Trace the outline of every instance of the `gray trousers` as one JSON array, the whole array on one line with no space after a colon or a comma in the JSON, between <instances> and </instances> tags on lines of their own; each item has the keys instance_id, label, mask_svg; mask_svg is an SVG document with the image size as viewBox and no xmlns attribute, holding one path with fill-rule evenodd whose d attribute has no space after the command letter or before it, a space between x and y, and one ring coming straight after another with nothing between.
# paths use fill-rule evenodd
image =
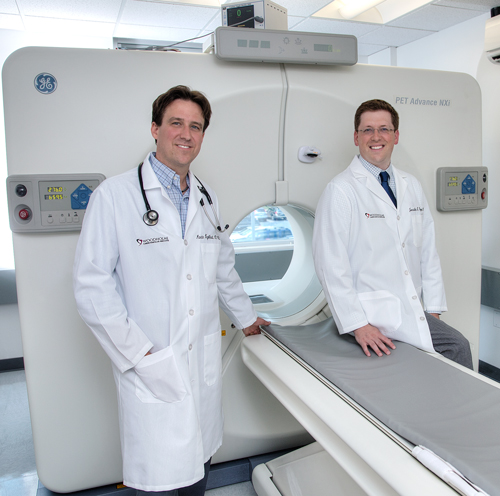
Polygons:
<instances>
[{"instance_id":1,"label":"gray trousers","mask_svg":"<svg viewBox=\"0 0 500 496\"><path fill-rule=\"evenodd\" d=\"M205 473L204 478L194 484L190 486L173 490L156 492L149 492L137 490L137 496L204 496L210 469L210 463L211 459L209 459L204 466Z\"/></svg>"},{"instance_id":2,"label":"gray trousers","mask_svg":"<svg viewBox=\"0 0 500 496\"><path fill-rule=\"evenodd\" d=\"M431 335L433 345L436 352L451 360L468 368L473 369L470 345L467 339L457 330L447 324L443 321L425 312Z\"/></svg>"}]
</instances>

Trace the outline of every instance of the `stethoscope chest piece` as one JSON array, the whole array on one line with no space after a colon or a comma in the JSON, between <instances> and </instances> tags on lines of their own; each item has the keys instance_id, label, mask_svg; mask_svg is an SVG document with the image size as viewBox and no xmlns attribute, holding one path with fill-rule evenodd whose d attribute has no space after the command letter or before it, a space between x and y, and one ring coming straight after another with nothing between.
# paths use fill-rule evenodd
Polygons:
<instances>
[{"instance_id":1,"label":"stethoscope chest piece","mask_svg":"<svg viewBox=\"0 0 500 496\"><path fill-rule=\"evenodd\" d=\"M158 224L159 216L158 212L154 210L148 210L143 216L143 220L146 225L150 226L154 226Z\"/></svg>"}]
</instances>

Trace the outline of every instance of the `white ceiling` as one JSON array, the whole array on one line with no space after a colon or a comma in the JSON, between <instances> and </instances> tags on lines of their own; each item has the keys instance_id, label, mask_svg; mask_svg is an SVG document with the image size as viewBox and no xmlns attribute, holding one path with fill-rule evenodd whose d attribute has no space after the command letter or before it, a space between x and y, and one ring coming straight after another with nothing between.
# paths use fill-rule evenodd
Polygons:
<instances>
[{"instance_id":1,"label":"white ceiling","mask_svg":"<svg viewBox=\"0 0 500 496\"><path fill-rule=\"evenodd\" d=\"M81 35L141 39L175 42L207 34L221 25L219 0L180 0L173 2L158 0L0 0L0 29L6 29L33 32L63 32ZM278 4L288 9L289 30L356 35L358 39L359 56L367 56L389 47L398 47L488 12L493 7L500 5L500 0L435 0L384 25L373 23L311 17L317 12L329 4L332 0L276 0ZM193 5L197 2L210 3L214 6Z\"/></svg>"}]
</instances>

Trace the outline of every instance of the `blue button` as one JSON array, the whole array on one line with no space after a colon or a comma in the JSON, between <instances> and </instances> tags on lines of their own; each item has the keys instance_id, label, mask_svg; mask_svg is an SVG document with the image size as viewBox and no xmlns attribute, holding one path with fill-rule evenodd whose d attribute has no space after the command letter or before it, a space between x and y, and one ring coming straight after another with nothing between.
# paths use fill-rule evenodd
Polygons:
<instances>
[{"instance_id":1,"label":"blue button","mask_svg":"<svg viewBox=\"0 0 500 496\"><path fill-rule=\"evenodd\" d=\"M462 183L462 194L475 194L476 192L476 184L470 174L468 174Z\"/></svg>"},{"instance_id":2,"label":"blue button","mask_svg":"<svg viewBox=\"0 0 500 496\"><path fill-rule=\"evenodd\" d=\"M73 210L86 209L88 204L88 200L92 193L92 190L82 183L81 185L77 187L71 195L71 207Z\"/></svg>"}]
</instances>

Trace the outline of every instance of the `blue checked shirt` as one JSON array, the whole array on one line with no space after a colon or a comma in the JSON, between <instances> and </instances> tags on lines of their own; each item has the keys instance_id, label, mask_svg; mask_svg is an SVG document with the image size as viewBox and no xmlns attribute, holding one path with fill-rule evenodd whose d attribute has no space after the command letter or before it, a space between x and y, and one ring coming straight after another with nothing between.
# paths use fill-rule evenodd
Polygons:
<instances>
[{"instance_id":1,"label":"blue checked shirt","mask_svg":"<svg viewBox=\"0 0 500 496\"><path fill-rule=\"evenodd\" d=\"M381 185L381 181L380 174L383 170L368 162L359 154L358 157L363 166L375 177ZM396 186L393 170L392 162L386 170L389 175L389 185L396 199L397 199Z\"/></svg>"},{"instance_id":2,"label":"blue checked shirt","mask_svg":"<svg viewBox=\"0 0 500 496\"><path fill-rule=\"evenodd\" d=\"M182 238L184 238L190 192L189 183L189 175L186 177L188 188L186 192L182 193L180 185L180 176L167 166L162 163L156 158L156 154L153 152L150 156L150 161L152 168L161 184L165 189L169 197L175 206L179 213L182 232Z\"/></svg>"}]
</instances>

